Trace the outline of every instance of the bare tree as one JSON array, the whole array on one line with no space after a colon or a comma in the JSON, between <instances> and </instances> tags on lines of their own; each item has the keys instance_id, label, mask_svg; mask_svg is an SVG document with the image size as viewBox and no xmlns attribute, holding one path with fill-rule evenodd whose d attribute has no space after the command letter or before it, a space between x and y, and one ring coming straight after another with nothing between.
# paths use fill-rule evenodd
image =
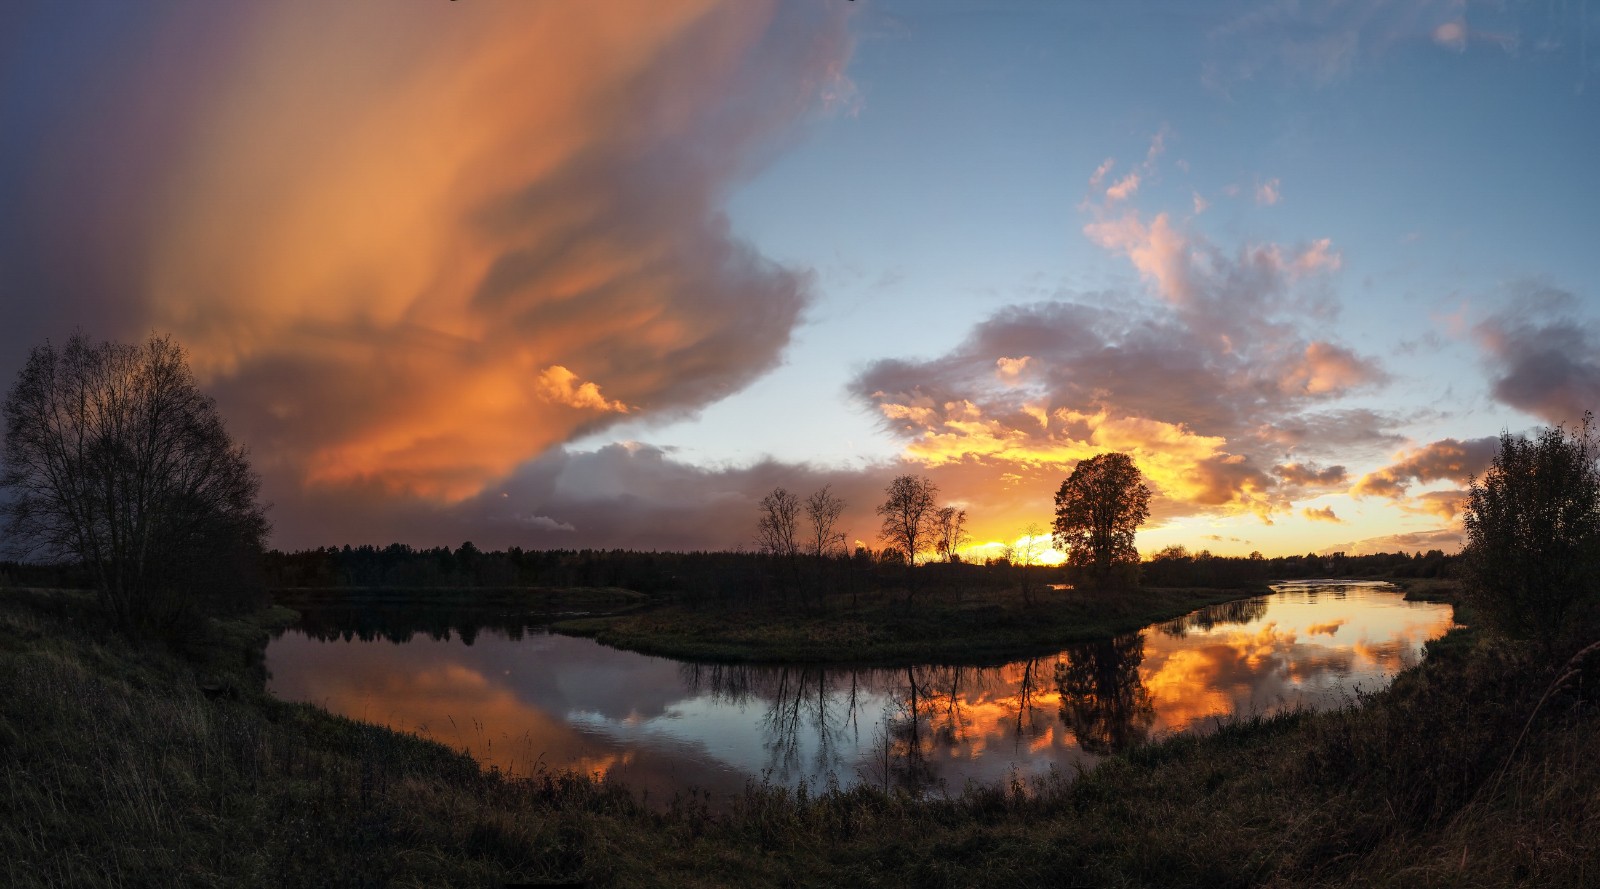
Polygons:
<instances>
[{"instance_id":1,"label":"bare tree","mask_svg":"<svg viewBox=\"0 0 1600 889\"><path fill-rule=\"evenodd\" d=\"M799 498L782 487L776 487L760 501L761 514L758 522L756 544L763 553L791 559L799 553L799 523L800 503Z\"/></svg>"},{"instance_id":2,"label":"bare tree","mask_svg":"<svg viewBox=\"0 0 1600 889\"><path fill-rule=\"evenodd\" d=\"M834 555L844 551L847 535L837 526L846 504L843 499L831 494L830 487L826 485L806 499L804 506L806 515L810 523L810 534L807 541L807 548L810 554L817 557Z\"/></svg>"},{"instance_id":3,"label":"bare tree","mask_svg":"<svg viewBox=\"0 0 1600 889\"><path fill-rule=\"evenodd\" d=\"M937 486L925 477L906 475L896 477L886 489L886 501L877 508L877 512L883 519L881 537L904 552L908 571L914 567L917 553L927 548L934 534Z\"/></svg>"},{"instance_id":4,"label":"bare tree","mask_svg":"<svg viewBox=\"0 0 1600 889\"><path fill-rule=\"evenodd\" d=\"M959 561L958 549L970 542L970 535L965 531L966 511L952 506L946 506L937 510L934 515L934 549L948 562Z\"/></svg>"},{"instance_id":5,"label":"bare tree","mask_svg":"<svg viewBox=\"0 0 1600 889\"><path fill-rule=\"evenodd\" d=\"M232 443L211 399L199 391L181 348L168 337L153 337L141 345L91 341L78 333L59 350L48 344L33 349L5 403L5 466L0 483L11 495L1 509L13 546L24 555L81 562L94 579L105 604L123 625L168 624L200 605L236 604L246 593L259 591L258 557L269 526L257 498L260 484L243 448Z\"/></svg>"},{"instance_id":6,"label":"bare tree","mask_svg":"<svg viewBox=\"0 0 1600 889\"><path fill-rule=\"evenodd\" d=\"M1024 603L1031 606L1034 602L1031 569L1039 555L1039 540L1044 530L1036 523L1031 523L1024 529L1022 539L1015 548L1013 557L1015 566L1020 569L1020 585Z\"/></svg>"}]
</instances>

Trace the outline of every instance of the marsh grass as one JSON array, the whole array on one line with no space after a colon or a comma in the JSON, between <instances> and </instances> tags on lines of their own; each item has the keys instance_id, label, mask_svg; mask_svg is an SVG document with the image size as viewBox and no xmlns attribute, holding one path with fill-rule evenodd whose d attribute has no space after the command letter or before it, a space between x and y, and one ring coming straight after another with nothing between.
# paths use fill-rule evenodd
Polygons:
<instances>
[{"instance_id":1,"label":"marsh grass","mask_svg":"<svg viewBox=\"0 0 1600 889\"><path fill-rule=\"evenodd\" d=\"M0 592L0 882L13 886L475 886L584 880L593 885L749 886L826 885L943 886L1426 886L1593 885L1600 870L1600 749L1591 664L1552 691L1553 672L1460 630L1431 645L1429 657L1381 693L1358 696L1341 710L1233 720L1204 736L1179 736L1106 759L1090 773L961 790L932 800L863 787L809 791L756 785L730 807L714 809L693 791L649 809L623 789L568 774L499 775L437 744L272 699L262 693L258 651L266 632L252 622L213 627L183 655L112 634L69 594Z\"/></svg>"}]
</instances>

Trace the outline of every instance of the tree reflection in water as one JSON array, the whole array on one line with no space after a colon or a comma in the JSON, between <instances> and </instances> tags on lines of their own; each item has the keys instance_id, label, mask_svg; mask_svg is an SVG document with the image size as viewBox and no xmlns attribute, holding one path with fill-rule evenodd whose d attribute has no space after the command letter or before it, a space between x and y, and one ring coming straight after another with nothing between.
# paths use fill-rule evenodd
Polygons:
<instances>
[{"instance_id":1,"label":"tree reflection in water","mask_svg":"<svg viewBox=\"0 0 1600 889\"><path fill-rule=\"evenodd\" d=\"M1033 659L1003 667L913 666L891 669L840 669L684 664L680 672L689 691L709 695L713 702L742 705L759 702L768 778L785 783L804 775L854 776L866 782L920 794L940 785L939 761L962 758L968 747L981 749L1008 734L1016 751L1047 735L1054 723L1049 714L1049 690L1059 694L1059 718L1083 750L1100 756L1146 740L1154 720L1153 705L1138 673L1145 647L1142 633L1103 642L1073 646L1054 659ZM863 709L869 724L876 724L870 761L852 760L860 750Z\"/></svg>"},{"instance_id":2,"label":"tree reflection in water","mask_svg":"<svg viewBox=\"0 0 1600 889\"><path fill-rule=\"evenodd\" d=\"M708 695L714 703L741 705L760 700L763 707L760 723L768 759L767 775L785 783L808 772L819 775L836 774L843 763L841 745L852 749L859 743L861 695L864 671L853 669L828 670L820 667L771 667L683 663L679 669L688 692ZM814 758L808 769L802 762L807 740L815 744Z\"/></svg>"},{"instance_id":3,"label":"tree reflection in water","mask_svg":"<svg viewBox=\"0 0 1600 889\"><path fill-rule=\"evenodd\" d=\"M1165 635L1175 638L1185 638L1191 630L1208 631L1219 625L1232 624L1245 624L1263 617L1268 609L1269 597L1261 597L1238 600L1207 606L1189 614L1157 625L1158 629Z\"/></svg>"},{"instance_id":4,"label":"tree reflection in water","mask_svg":"<svg viewBox=\"0 0 1600 889\"><path fill-rule=\"evenodd\" d=\"M1104 755L1144 742L1148 737L1155 715L1151 699L1138 671L1144 656L1144 635L1136 632L1103 642L1074 646L1068 650L1066 662L1056 664L1056 684L1060 699L1061 720L1073 733L1080 747L1087 752Z\"/></svg>"}]
</instances>

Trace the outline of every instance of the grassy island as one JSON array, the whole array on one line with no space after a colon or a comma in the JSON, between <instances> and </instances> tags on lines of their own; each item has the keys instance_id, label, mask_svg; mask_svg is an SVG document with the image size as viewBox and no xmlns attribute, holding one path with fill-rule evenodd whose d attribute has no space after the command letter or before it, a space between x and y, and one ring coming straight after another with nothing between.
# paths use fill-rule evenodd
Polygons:
<instances>
[{"instance_id":1,"label":"grassy island","mask_svg":"<svg viewBox=\"0 0 1600 889\"><path fill-rule=\"evenodd\" d=\"M1014 590L967 596L956 594L925 595L907 605L902 594L877 595L853 604L848 597L836 597L811 609L708 609L669 604L621 615L563 620L552 625L560 633L592 637L603 644L640 652L692 660L777 663L844 663L869 666L951 662L1005 662L1060 650L1063 645L1106 638L1181 616L1202 607L1268 593L1266 583L1237 589L1157 588L1123 591L1043 590L1025 598Z\"/></svg>"}]
</instances>

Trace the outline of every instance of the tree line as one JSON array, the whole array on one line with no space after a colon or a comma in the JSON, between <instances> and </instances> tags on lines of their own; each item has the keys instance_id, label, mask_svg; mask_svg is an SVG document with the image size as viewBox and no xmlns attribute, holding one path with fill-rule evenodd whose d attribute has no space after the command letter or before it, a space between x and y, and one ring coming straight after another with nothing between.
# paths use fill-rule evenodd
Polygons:
<instances>
[{"instance_id":1,"label":"tree line","mask_svg":"<svg viewBox=\"0 0 1600 889\"><path fill-rule=\"evenodd\" d=\"M829 592L857 593L903 586L910 597L923 584L990 590L1019 581L1026 597L1039 578L1031 543L980 566L961 562L968 514L959 505L938 503L938 488L925 477L906 475L892 479L877 510L882 550L848 549L840 520L846 504L826 487L803 499L780 487L761 500L754 553L652 553L597 550L485 553L468 543L454 549L414 550L403 545L265 553L266 513L246 451L229 437L213 401L200 391L180 345L159 335L138 344L93 341L78 333L59 348L47 343L31 350L4 403L5 435L0 507L9 553L20 561L0 564L6 580L38 580L39 564L58 577L88 582L115 623L135 632L173 632L204 616L260 605L268 586L373 585L406 586L550 585L617 586L680 597L692 604L752 602L819 605ZM1457 559L1436 551L1424 554L1226 558L1169 547L1141 565L1132 541L1148 514L1149 490L1129 455L1111 452L1081 460L1056 493L1052 540L1067 556L1066 577L1079 586L1129 588L1143 581L1165 585L1237 585L1273 578L1368 575L1437 576L1458 573L1468 602L1486 625L1507 638L1535 640L1552 653L1592 635L1600 622L1600 447L1589 414L1577 425L1544 428L1530 437L1503 433L1489 470L1471 481L1464 522L1467 544ZM929 552L943 561L917 566Z\"/></svg>"}]
</instances>

